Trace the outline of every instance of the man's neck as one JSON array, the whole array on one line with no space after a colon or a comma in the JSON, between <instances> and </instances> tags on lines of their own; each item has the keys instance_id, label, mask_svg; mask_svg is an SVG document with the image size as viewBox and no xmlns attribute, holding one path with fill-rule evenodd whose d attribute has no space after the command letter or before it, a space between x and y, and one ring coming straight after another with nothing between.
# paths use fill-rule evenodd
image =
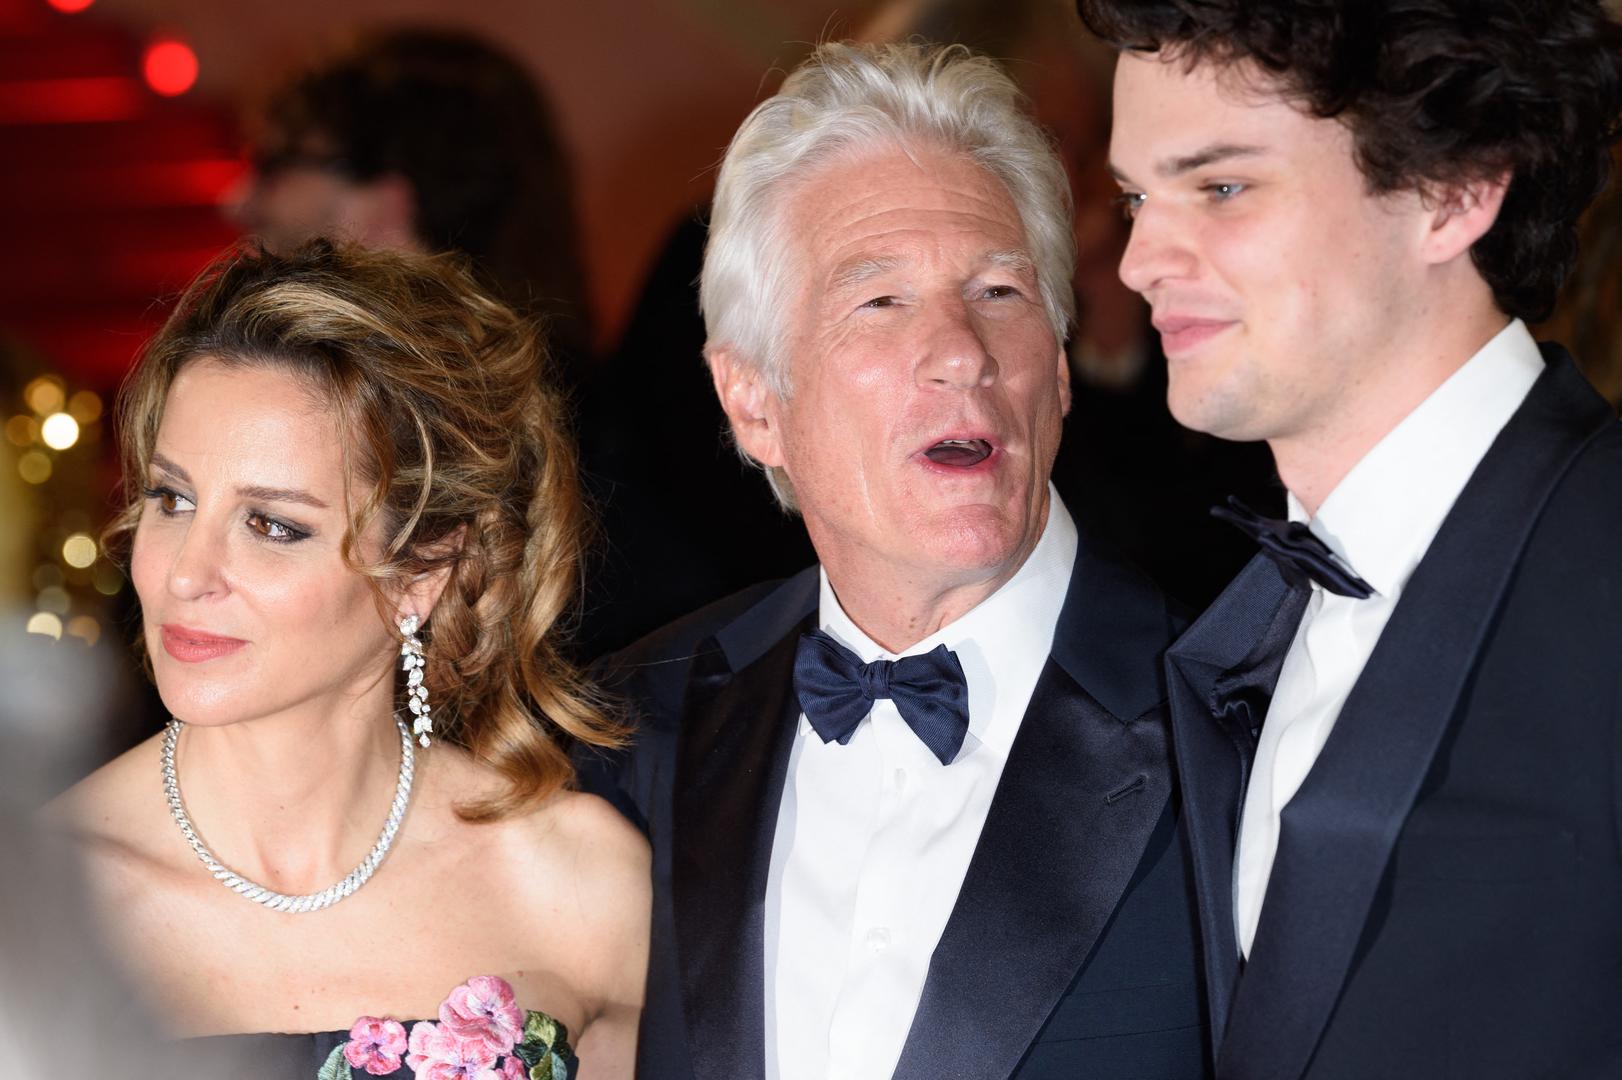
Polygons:
<instances>
[{"instance_id":1,"label":"man's neck","mask_svg":"<svg viewBox=\"0 0 1622 1080\"><path fill-rule=\"evenodd\" d=\"M1311 517L1360 460L1508 325L1508 317L1493 307L1476 318L1462 319L1435 328L1430 336L1414 338L1401 357L1388 357L1370 367L1377 375L1338 400L1334 412L1295 433L1268 439L1282 483Z\"/></svg>"}]
</instances>

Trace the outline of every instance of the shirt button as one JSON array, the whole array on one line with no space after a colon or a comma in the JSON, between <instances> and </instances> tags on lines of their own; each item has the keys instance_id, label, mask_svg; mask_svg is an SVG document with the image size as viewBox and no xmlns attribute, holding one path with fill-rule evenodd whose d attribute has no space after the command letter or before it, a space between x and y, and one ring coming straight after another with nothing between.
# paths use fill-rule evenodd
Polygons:
<instances>
[{"instance_id":1,"label":"shirt button","mask_svg":"<svg viewBox=\"0 0 1622 1080\"><path fill-rule=\"evenodd\" d=\"M891 933L887 927L873 927L866 933L865 940L869 951L875 955L883 953L889 946L891 942Z\"/></svg>"}]
</instances>

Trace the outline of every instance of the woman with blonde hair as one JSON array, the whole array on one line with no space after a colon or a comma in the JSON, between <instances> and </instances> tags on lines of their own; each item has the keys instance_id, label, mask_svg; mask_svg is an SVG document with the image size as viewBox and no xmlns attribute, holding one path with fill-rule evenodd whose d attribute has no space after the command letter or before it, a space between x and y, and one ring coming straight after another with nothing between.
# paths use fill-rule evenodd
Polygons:
<instances>
[{"instance_id":1,"label":"woman with blonde hair","mask_svg":"<svg viewBox=\"0 0 1622 1080\"><path fill-rule=\"evenodd\" d=\"M649 891L646 842L604 801L571 791L570 747L619 739L558 649L554 630L576 589L583 513L559 404L543 379L544 350L531 324L482 294L459 264L445 258L339 250L320 241L286 257L243 249L202 275L143 354L120 400L119 431L130 498L112 533L128 538L147 660L173 722L68 793L53 810L83 839L94 892L115 949L172 1034L244 1054L253 1076L567 1078L630 1076L645 968Z\"/></svg>"}]
</instances>

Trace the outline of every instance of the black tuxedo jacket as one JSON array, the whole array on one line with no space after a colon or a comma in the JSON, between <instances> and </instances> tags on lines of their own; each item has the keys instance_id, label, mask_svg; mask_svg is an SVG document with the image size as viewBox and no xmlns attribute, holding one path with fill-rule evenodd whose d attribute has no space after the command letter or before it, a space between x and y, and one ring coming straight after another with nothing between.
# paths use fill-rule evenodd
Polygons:
<instances>
[{"instance_id":1,"label":"black tuxedo jacket","mask_svg":"<svg viewBox=\"0 0 1622 1080\"><path fill-rule=\"evenodd\" d=\"M925 989L894 1076L908 1080L1109 1077L1188 1079L1208 1075L1208 1036L1200 980L1193 893L1173 789L1161 658L1178 627L1159 592L1137 574L1089 552L1084 537L1049 657L1022 722L953 912L931 960ZM582 786L611 798L648 830L654 851L653 939L638 1075L656 1080L747 1080L764 1073L763 908L776 818L799 711L791 685L797 638L815 624L819 581L815 567L783 583L746 591L683 620L600 665L600 671L632 704L640 729L629 753L583 761Z\"/></svg>"},{"instance_id":2,"label":"black tuxedo jacket","mask_svg":"<svg viewBox=\"0 0 1622 1080\"><path fill-rule=\"evenodd\" d=\"M1280 842L1251 956L1240 972L1233 923L1233 862L1237 822L1259 723L1305 602L1260 555L1167 655L1176 753L1200 899L1218 1076L1231 1079L1622 1077L1622 630L1622 427L1561 350L1545 346L1548 367L1474 473L1407 586L1312 771L1282 814Z\"/></svg>"}]
</instances>

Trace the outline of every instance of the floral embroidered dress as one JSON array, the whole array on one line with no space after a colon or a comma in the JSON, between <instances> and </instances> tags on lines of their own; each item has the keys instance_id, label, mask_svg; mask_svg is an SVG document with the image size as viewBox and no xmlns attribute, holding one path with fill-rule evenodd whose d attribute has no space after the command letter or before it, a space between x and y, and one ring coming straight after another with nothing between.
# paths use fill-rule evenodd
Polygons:
<instances>
[{"instance_id":1,"label":"floral embroidered dress","mask_svg":"<svg viewBox=\"0 0 1622 1080\"><path fill-rule=\"evenodd\" d=\"M362 1016L346 1031L299 1034L231 1035L192 1040L193 1046L220 1060L230 1060L231 1076L296 1080L362 1080L369 1077L426 1080L570 1080L578 1068L563 1025L544 1013L519 1009L511 985L494 976L478 976L455 988L439 1008L437 1021L402 1022L394 1019Z\"/></svg>"}]
</instances>

